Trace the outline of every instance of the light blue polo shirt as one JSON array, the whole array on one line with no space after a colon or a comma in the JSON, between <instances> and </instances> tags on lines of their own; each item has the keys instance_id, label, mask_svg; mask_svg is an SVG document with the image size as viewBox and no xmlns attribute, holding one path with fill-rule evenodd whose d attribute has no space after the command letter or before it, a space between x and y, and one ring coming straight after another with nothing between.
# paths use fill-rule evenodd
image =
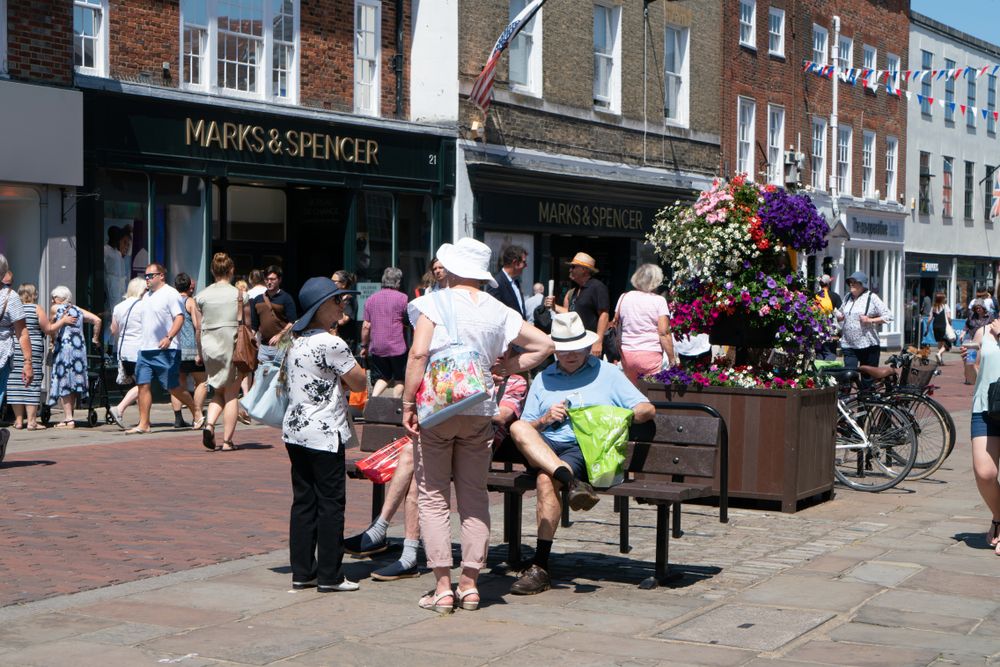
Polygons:
<instances>
[{"instance_id":1,"label":"light blue polo shirt","mask_svg":"<svg viewBox=\"0 0 1000 667\"><path fill-rule=\"evenodd\" d=\"M558 363L552 363L532 381L521 418L526 421L536 421L546 414L551 406L568 398L572 407L595 405L610 405L632 409L638 404L648 402L647 398L632 384L620 369L591 355L576 373L567 374L558 367ZM569 418L560 423L550 425L540 432L548 441L564 443L577 442Z\"/></svg>"}]
</instances>

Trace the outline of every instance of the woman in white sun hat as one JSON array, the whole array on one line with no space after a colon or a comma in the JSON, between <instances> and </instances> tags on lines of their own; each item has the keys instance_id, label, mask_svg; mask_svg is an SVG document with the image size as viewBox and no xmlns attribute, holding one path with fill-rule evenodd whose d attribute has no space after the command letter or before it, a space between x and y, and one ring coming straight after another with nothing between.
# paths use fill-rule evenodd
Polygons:
<instances>
[{"instance_id":1,"label":"woman in white sun hat","mask_svg":"<svg viewBox=\"0 0 1000 667\"><path fill-rule=\"evenodd\" d=\"M520 347L507 356L499 371L501 375L524 372L542 363L554 350L550 339L496 299L481 290L483 283L497 287L489 270L491 254L489 246L470 238L462 238L454 244L444 243L435 255L449 274L449 288L414 299L409 305L409 316L414 325L413 343L409 352L403 396L403 423L416 445L415 473L419 491L418 504L421 531L429 568L433 568L437 588L420 599L420 607L442 613L450 613L456 605L469 610L478 608L477 576L486 562L490 531L489 503L486 484L493 436L491 418L498 409L493 401L482 401L459 410L457 415L423 429L416 413L415 398L430 357L450 344L453 336L478 353L484 374L489 377L491 364L508 350L512 343ZM455 593L451 587L450 481L454 480L458 509L461 517L462 571ZM447 332L448 309L454 314L455 332Z\"/></svg>"}]
</instances>

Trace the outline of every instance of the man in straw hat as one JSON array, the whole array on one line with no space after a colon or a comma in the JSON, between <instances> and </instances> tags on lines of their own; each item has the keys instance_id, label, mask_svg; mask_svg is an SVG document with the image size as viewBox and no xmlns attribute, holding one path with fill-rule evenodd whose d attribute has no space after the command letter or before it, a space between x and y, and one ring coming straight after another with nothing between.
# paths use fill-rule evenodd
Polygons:
<instances>
[{"instance_id":1,"label":"man in straw hat","mask_svg":"<svg viewBox=\"0 0 1000 667\"><path fill-rule=\"evenodd\" d=\"M655 414L655 408L618 368L593 356L590 351L598 337L595 332L586 330L578 312L554 314L551 337L555 348L556 363L547 367L531 384L521 419L511 424L510 435L537 474L537 544L535 555L510 590L515 594L528 595L542 592L550 588L548 557L561 515L560 488L568 487L570 507L577 511L590 509L599 499L587 481L586 465L567 413L569 406L611 405L634 410L633 423L648 422Z\"/></svg>"},{"instance_id":2,"label":"man in straw hat","mask_svg":"<svg viewBox=\"0 0 1000 667\"><path fill-rule=\"evenodd\" d=\"M545 306L553 309L558 313L575 312L579 314L585 328L596 333L597 337L590 352L600 359L603 352L603 338L608 325L610 306L608 288L594 277L598 272L595 259L587 253L578 252L568 264L570 279L576 286L565 295L562 306L554 303L554 296L546 297Z\"/></svg>"}]
</instances>

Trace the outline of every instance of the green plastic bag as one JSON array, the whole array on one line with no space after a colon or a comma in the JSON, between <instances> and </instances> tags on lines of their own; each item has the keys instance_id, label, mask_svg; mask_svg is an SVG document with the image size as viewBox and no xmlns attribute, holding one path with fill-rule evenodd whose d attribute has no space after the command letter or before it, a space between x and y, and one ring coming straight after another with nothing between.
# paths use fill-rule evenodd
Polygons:
<instances>
[{"instance_id":1,"label":"green plastic bag","mask_svg":"<svg viewBox=\"0 0 1000 667\"><path fill-rule=\"evenodd\" d=\"M633 416L633 410L613 406L597 405L569 409L568 413L576 437L583 454L587 469L590 484L597 488L607 488L623 482L624 476L623 464L625 457L629 429Z\"/></svg>"}]
</instances>

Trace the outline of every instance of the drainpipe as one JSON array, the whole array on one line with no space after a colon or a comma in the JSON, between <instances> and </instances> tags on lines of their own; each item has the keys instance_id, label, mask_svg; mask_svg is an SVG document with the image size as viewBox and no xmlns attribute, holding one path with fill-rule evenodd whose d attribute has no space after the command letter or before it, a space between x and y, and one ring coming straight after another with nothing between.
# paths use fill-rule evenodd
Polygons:
<instances>
[{"instance_id":1,"label":"drainpipe","mask_svg":"<svg viewBox=\"0 0 1000 667\"><path fill-rule=\"evenodd\" d=\"M833 16L833 25L832 58L834 69L832 84L832 110L830 119L831 133L831 144L830 177L831 209L835 224L839 220L840 214L838 202L837 180L838 138L838 88L841 60L839 50L840 16Z\"/></svg>"},{"instance_id":2,"label":"drainpipe","mask_svg":"<svg viewBox=\"0 0 1000 667\"><path fill-rule=\"evenodd\" d=\"M403 18L404 6L404 0L396 0L395 6L396 38L396 53L393 58L393 65L395 76L396 89L395 100L395 117L400 119L403 115L403 71L404 57L403 53L404 45L404 22Z\"/></svg>"}]
</instances>

